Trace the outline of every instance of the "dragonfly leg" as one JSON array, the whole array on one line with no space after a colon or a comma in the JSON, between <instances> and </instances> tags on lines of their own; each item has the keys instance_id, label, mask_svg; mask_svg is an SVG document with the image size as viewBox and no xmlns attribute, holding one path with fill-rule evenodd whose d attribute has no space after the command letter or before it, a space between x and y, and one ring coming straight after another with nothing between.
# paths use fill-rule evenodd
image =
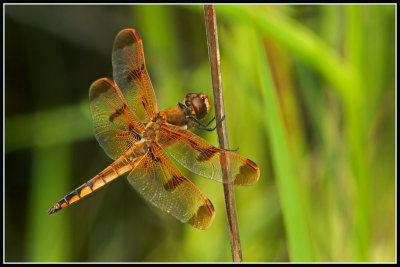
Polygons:
<instances>
[{"instance_id":1,"label":"dragonfly leg","mask_svg":"<svg viewBox=\"0 0 400 267\"><path fill-rule=\"evenodd\" d=\"M198 125L197 128L209 131L214 131L218 126L225 118L225 115L224 115L221 120L217 122L216 126L213 128L208 128L208 127L215 119L215 117L208 122L207 124L203 124L199 121L193 117L188 117L195 121ZM226 151L234 152L239 150L239 148L235 149L223 149Z\"/></svg>"},{"instance_id":2,"label":"dragonfly leg","mask_svg":"<svg viewBox=\"0 0 400 267\"><path fill-rule=\"evenodd\" d=\"M205 126L207 127L216 119L214 115L213 119L210 120ZM225 118L223 116L223 119L221 121Z\"/></svg>"},{"instance_id":3,"label":"dragonfly leg","mask_svg":"<svg viewBox=\"0 0 400 267\"><path fill-rule=\"evenodd\" d=\"M197 128L208 131L214 131L222 122L225 118L225 116L223 116L221 120L217 122L215 127L211 128L207 127L215 120L215 117L206 124L201 123L201 122L192 116L189 116L189 120L190 119L194 121L198 124L197 127Z\"/></svg>"}]
</instances>

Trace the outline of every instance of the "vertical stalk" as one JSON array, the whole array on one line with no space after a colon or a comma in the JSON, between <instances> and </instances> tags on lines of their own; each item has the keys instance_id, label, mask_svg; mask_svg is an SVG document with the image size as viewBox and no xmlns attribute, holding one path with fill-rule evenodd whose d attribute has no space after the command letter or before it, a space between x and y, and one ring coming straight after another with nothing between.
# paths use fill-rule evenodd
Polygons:
<instances>
[{"instance_id":1,"label":"vertical stalk","mask_svg":"<svg viewBox=\"0 0 400 267\"><path fill-rule=\"evenodd\" d=\"M205 5L204 8L205 24L206 28L208 51L211 71L216 122L221 121L225 114L224 109L223 93L222 88L220 65L220 56L219 51L217 27L215 9L214 5ZM221 165L224 183L223 185L227 215L228 227L230 238L232 256L234 262L243 262L242 255L238 224L236 210L234 190L232 183L230 183L229 158L221 157ZM220 148L229 149L228 139L226 126L226 122L224 119L217 128L218 139Z\"/></svg>"}]
</instances>

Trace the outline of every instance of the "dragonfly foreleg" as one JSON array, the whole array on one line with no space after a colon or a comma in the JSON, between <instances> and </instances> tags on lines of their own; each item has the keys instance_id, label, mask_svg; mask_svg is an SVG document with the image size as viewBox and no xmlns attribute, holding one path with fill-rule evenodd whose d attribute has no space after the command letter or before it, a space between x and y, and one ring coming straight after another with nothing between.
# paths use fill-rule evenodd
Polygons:
<instances>
[{"instance_id":1,"label":"dragonfly foreleg","mask_svg":"<svg viewBox=\"0 0 400 267\"><path fill-rule=\"evenodd\" d=\"M214 131L222 122L225 118L225 115L224 115L221 120L217 122L215 127L211 128L207 127L215 120L215 117L206 124L201 123L201 122L192 116L189 116L189 118L197 123L197 128L208 131Z\"/></svg>"}]
</instances>

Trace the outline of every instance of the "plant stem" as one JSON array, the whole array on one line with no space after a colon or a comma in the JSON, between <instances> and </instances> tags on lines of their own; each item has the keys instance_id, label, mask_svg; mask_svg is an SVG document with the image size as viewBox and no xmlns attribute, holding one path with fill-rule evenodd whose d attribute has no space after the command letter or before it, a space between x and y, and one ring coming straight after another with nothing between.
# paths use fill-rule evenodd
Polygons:
<instances>
[{"instance_id":1,"label":"plant stem","mask_svg":"<svg viewBox=\"0 0 400 267\"><path fill-rule=\"evenodd\" d=\"M205 24L206 28L208 51L211 71L216 122L221 121L225 114L223 96L220 67L220 59L216 18L214 5L205 5L204 8ZM243 262L242 253L238 225L236 210L235 199L233 184L228 182L230 181L229 158L221 157L221 165L224 183L223 185L224 191L228 225L228 229L230 237L231 249L233 260L235 262ZM224 119L217 128L218 139L220 148L229 149L228 139L226 126L226 122Z\"/></svg>"}]
</instances>

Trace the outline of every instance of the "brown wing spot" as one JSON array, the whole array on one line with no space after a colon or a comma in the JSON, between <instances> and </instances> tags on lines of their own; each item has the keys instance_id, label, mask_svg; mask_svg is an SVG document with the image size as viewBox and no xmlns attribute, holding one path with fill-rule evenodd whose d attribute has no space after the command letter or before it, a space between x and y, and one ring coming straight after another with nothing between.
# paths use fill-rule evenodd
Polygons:
<instances>
[{"instance_id":1,"label":"brown wing spot","mask_svg":"<svg viewBox=\"0 0 400 267\"><path fill-rule=\"evenodd\" d=\"M151 159L156 162L160 162L161 161L159 157L155 157L153 153L151 151L150 153Z\"/></svg>"},{"instance_id":2,"label":"brown wing spot","mask_svg":"<svg viewBox=\"0 0 400 267\"><path fill-rule=\"evenodd\" d=\"M92 83L89 90L90 93L89 94L90 101L97 98L98 97L102 94L107 92L111 88L115 86L115 85L110 79L106 78L101 78L103 79L99 79Z\"/></svg>"},{"instance_id":3,"label":"brown wing spot","mask_svg":"<svg viewBox=\"0 0 400 267\"><path fill-rule=\"evenodd\" d=\"M213 157L217 151L214 147L210 146L210 147L206 149L202 149L201 153L198 155L196 159L200 161L206 161ZM200 151L199 149L198 151Z\"/></svg>"},{"instance_id":4,"label":"brown wing spot","mask_svg":"<svg viewBox=\"0 0 400 267\"><path fill-rule=\"evenodd\" d=\"M130 134L133 135L134 138L139 141L142 139L141 135L136 132L135 130L135 126L133 124L129 124L128 129ZM133 145L130 141L129 147L130 146Z\"/></svg>"},{"instance_id":5,"label":"brown wing spot","mask_svg":"<svg viewBox=\"0 0 400 267\"><path fill-rule=\"evenodd\" d=\"M235 176L234 184L237 185L249 185L253 184L257 182L259 178L259 169L257 165L252 161L248 159L246 159L246 163L242 165L239 169L239 173Z\"/></svg>"},{"instance_id":6,"label":"brown wing spot","mask_svg":"<svg viewBox=\"0 0 400 267\"><path fill-rule=\"evenodd\" d=\"M178 176L174 175L172 179L168 180L167 182L163 184L163 186L167 191L171 191L175 190L175 188L179 186L184 180L185 182L185 177L181 176Z\"/></svg>"},{"instance_id":7,"label":"brown wing spot","mask_svg":"<svg viewBox=\"0 0 400 267\"><path fill-rule=\"evenodd\" d=\"M117 50L122 49L125 47L131 46L136 43L140 41L140 37L139 37L134 29L125 29L121 31L120 31L115 39L114 44L114 48L112 49Z\"/></svg>"},{"instance_id":8,"label":"brown wing spot","mask_svg":"<svg viewBox=\"0 0 400 267\"><path fill-rule=\"evenodd\" d=\"M210 200L206 198L204 204L198 208L197 212L187 221L187 223L199 229L207 229L211 224L214 218L215 211L212 204Z\"/></svg>"},{"instance_id":9,"label":"brown wing spot","mask_svg":"<svg viewBox=\"0 0 400 267\"><path fill-rule=\"evenodd\" d=\"M141 135L135 132L132 132L132 134L136 140L140 141L142 139Z\"/></svg>"},{"instance_id":10,"label":"brown wing spot","mask_svg":"<svg viewBox=\"0 0 400 267\"><path fill-rule=\"evenodd\" d=\"M207 147L209 148L205 149L197 144L194 140L188 139L187 140L191 147L200 153L197 157L196 159L200 161L206 161L213 157L217 151L213 146Z\"/></svg>"},{"instance_id":11,"label":"brown wing spot","mask_svg":"<svg viewBox=\"0 0 400 267\"><path fill-rule=\"evenodd\" d=\"M126 107L127 107L125 103L124 103L121 108L116 110L115 112L111 114L109 118L110 122L113 122L114 118L116 118L123 114L125 111Z\"/></svg>"},{"instance_id":12,"label":"brown wing spot","mask_svg":"<svg viewBox=\"0 0 400 267\"><path fill-rule=\"evenodd\" d=\"M128 129L130 132L134 132L135 130L135 126L133 124L129 124Z\"/></svg>"},{"instance_id":13,"label":"brown wing spot","mask_svg":"<svg viewBox=\"0 0 400 267\"><path fill-rule=\"evenodd\" d=\"M147 98L146 98L142 96L142 104L145 109L146 109L147 105L148 107L149 105Z\"/></svg>"},{"instance_id":14,"label":"brown wing spot","mask_svg":"<svg viewBox=\"0 0 400 267\"><path fill-rule=\"evenodd\" d=\"M197 151L202 152L203 150L202 148L198 146L196 142L190 139L187 139L187 140L192 148L196 150ZM178 137L180 136L178 135L177 135Z\"/></svg>"},{"instance_id":15,"label":"brown wing spot","mask_svg":"<svg viewBox=\"0 0 400 267\"><path fill-rule=\"evenodd\" d=\"M161 159L160 158L155 156L153 152L151 145L149 148L148 146L148 151L152 160L156 162L161 162Z\"/></svg>"}]
</instances>

